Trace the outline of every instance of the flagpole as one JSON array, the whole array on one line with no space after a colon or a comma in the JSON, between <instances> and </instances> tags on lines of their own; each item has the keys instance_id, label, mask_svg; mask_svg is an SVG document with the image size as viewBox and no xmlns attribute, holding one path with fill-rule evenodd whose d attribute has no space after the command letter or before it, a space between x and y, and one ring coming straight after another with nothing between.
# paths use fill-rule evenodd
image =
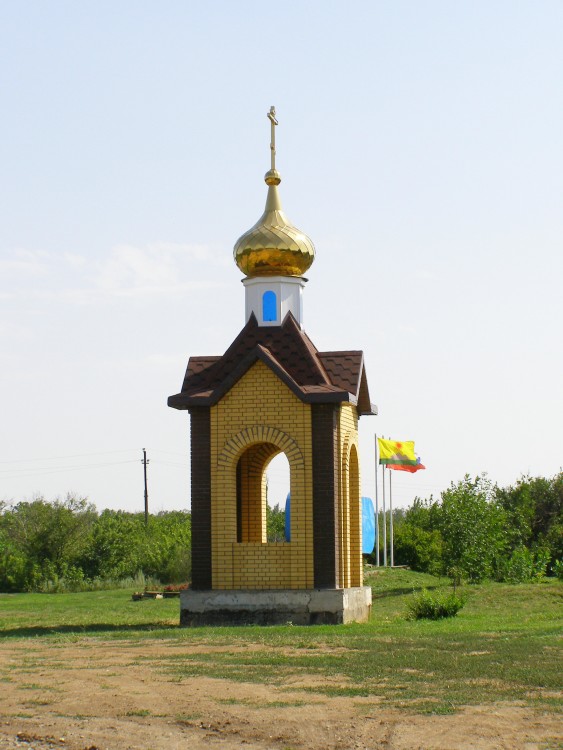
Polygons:
<instances>
[{"instance_id":1,"label":"flagpole","mask_svg":"<svg viewBox=\"0 0 563 750\"><path fill-rule=\"evenodd\" d=\"M375 506L375 520L376 542L376 566L380 567L380 551L379 528L379 509L378 486L378 449L377 436L375 433Z\"/></svg>"},{"instance_id":2,"label":"flagpole","mask_svg":"<svg viewBox=\"0 0 563 750\"><path fill-rule=\"evenodd\" d=\"M389 469L389 495L390 517L390 563L391 567L394 567L394 544L393 521L393 516L392 493L392 471L393 470Z\"/></svg>"},{"instance_id":3,"label":"flagpole","mask_svg":"<svg viewBox=\"0 0 563 750\"><path fill-rule=\"evenodd\" d=\"M385 490L385 467L383 467L382 476L382 485L383 493L382 491L383 501L383 548L384 567L387 567L387 522L386 513Z\"/></svg>"}]
</instances>

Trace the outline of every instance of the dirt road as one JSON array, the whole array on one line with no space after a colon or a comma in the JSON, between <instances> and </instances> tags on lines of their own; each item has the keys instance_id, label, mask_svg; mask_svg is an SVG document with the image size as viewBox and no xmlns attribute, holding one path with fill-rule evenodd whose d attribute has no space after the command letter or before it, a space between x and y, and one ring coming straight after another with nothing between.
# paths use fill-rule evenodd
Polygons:
<instances>
[{"instance_id":1,"label":"dirt road","mask_svg":"<svg viewBox=\"0 0 563 750\"><path fill-rule=\"evenodd\" d=\"M75 642L51 642L38 640L0 642L0 748L91 750L163 750L217 748L244 748L248 750L377 750L560 750L563 746L563 730L559 717L551 713L542 714L515 704L497 704L467 708L454 714L441 716L413 714L389 709L376 698L330 697L314 691L317 677L299 674L276 686L201 677L181 677L171 669L176 654L196 653L199 646L171 641L106 641L82 639Z\"/></svg>"}]
</instances>

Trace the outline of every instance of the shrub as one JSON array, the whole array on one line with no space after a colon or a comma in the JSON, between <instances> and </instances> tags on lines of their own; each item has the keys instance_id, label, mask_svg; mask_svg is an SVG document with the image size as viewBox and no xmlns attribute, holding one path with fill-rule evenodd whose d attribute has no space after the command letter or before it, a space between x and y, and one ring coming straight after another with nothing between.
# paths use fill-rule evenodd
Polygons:
<instances>
[{"instance_id":1,"label":"shrub","mask_svg":"<svg viewBox=\"0 0 563 750\"><path fill-rule=\"evenodd\" d=\"M512 553L509 559L502 561L499 567L497 578L499 580L514 584L535 581L540 581L545 578L550 558L550 550L542 547L531 550L520 544Z\"/></svg>"},{"instance_id":2,"label":"shrub","mask_svg":"<svg viewBox=\"0 0 563 750\"><path fill-rule=\"evenodd\" d=\"M519 546L513 552L506 565L503 578L502 579L510 583L519 583L531 581L534 574L534 557L532 552L527 548L523 546Z\"/></svg>"},{"instance_id":3,"label":"shrub","mask_svg":"<svg viewBox=\"0 0 563 750\"><path fill-rule=\"evenodd\" d=\"M473 480L467 475L457 484L452 483L449 489L442 492L439 525L443 541L443 552L442 559L444 570L454 567L458 568L465 579L472 583L478 583L492 576L496 569L498 560L502 558L507 544L505 527L506 515L502 508L494 501L493 495L495 488L485 476L478 476Z\"/></svg>"},{"instance_id":4,"label":"shrub","mask_svg":"<svg viewBox=\"0 0 563 750\"><path fill-rule=\"evenodd\" d=\"M453 593L445 594L432 594L424 588L420 593L414 594L412 599L407 606L407 619L413 620L424 619L428 619L435 620L443 618L455 616L460 609L464 606L466 601L465 597Z\"/></svg>"},{"instance_id":5,"label":"shrub","mask_svg":"<svg viewBox=\"0 0 563 750\"><path fill-rule=\"evenodd\" d=\"M183 547L179 544L171 550L169 559L161 565L161 569L159 577L164 583L175 583L191 580L191 549L188 547Z\"/></svg>"},{"instance_id":6,"label":"shrub","mask_svg":"<svg viewBox=\"0 0 563 750\"><path fill-rule=\"evenodd\" d=\"M397 564L409 566L413 570L437 575L441 572L442 546L442 539L439 530L427 530L413 526L408 522L404 522L396 531L394 544L395 560Z\"/></svg>"}]
</instances>

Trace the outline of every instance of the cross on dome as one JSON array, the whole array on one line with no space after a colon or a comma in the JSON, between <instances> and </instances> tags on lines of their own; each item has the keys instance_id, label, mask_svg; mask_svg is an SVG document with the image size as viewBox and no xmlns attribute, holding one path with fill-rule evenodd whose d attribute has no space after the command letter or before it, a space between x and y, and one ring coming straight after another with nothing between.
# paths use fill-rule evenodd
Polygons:
<instances>
[{"instance_id":1,"label":"cross on dome","mask_svg":"<svg viewBox=\"0 0 563 750\"><path fill-rule=\"evenodd\" d=\"M278 188L281 181L281 176L275 167L275 128L278 124L274 107L266 114L271 124L271 168L264 177L268 190L267 200L264 212L256 224L238 239L234 247L234 260L241 271L248 277L279 276L301 277L313 263L315 253L314 246L310 238L294 226L288 219L282 209Z\"/></svg>"},{"instance_id":2,"label":"cross on dome","mask_svg":"<svg viewBox=\"0 0 563 750\"><path fill-rule=\"evenodd\" d=\"M271 170L275 172L275 157L276 153L275 146L275 126L279 125L275 115L275 107L271 105L270 111L266 114L271 123L271 140L270 144L271 154Z\"/></svg>"}]
</instances>

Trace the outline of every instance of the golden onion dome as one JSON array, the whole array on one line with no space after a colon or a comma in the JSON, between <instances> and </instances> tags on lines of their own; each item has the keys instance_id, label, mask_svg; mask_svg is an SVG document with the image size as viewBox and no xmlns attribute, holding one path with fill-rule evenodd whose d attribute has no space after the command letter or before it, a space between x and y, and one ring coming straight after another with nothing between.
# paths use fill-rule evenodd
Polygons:
<instances>
[{"instance_id":1,"label":"golden onion dome","mask_svg":"<svg viewBox=\"0 0 563 750\"><path fill-rule=\"evenodd\" d=\"M266 174L264 179L268 187L266 206L263 214L256 224L239 238L234 247L233 253L236 264L245 275L250 277L263 276L302 276L313 263L315 253L314 246L310 238L294 226L287 218L282 209L278 191L278 186L282 178L275 168L275 144L274 139L275 111L272 107L268 116L272 123L272 167Z\"/></svg>"}]
</instances>

